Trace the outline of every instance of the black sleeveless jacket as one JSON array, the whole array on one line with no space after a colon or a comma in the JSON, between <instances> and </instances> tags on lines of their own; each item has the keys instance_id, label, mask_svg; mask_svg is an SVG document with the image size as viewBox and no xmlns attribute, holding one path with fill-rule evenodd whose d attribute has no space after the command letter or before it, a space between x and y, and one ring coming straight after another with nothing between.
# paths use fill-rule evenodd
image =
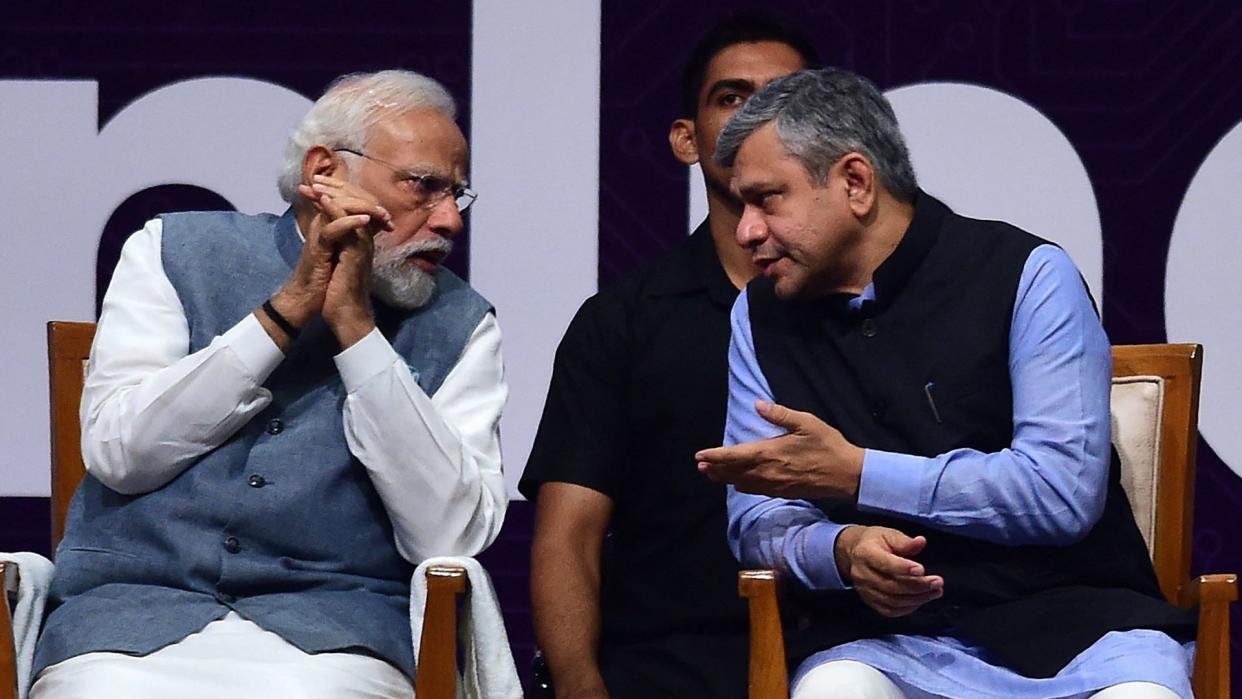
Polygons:
<instances>
[{"instance_id":1,"label":"black sleeveless jacket","mask_svg":"<svg viewBox=\"0 0 1242 699\"><path fill-rule=\"evenodd\" d=\"M1006 224L960 217L934 198L920 192L913 221L898 247L873 275L878 301L848 314L843 296L789 303L776 300L770 280L758 279L747 288L756 358L778 403L819 416L857 446L931 457L962 447L993 453L1009 446L1013 436L1012 393L1008 370L1009 334L1019 280L1030 252L1046 242ZM851 505L824 502L820 505L834 522L889 526L930 541L917 560L945 580L944 597L903 618L885 619L863 604L854 591L845 591L795 597L786 604L791 617L786 624L790 659L796 663L814 651L856 639L887 634L948 634L989 649L1000 662L1027 676L1049 677L1108 631L1142 628L1163 630L1179 638L1192 635L1194 617L1164 601L1119 479L1119 462L1113 451L1104 515L1084 538L1068 546L1002 545L935 530L904 519L861 512ZM932 411L923 387L934 382L937 415Z\"/></svg>"}]
</instances>

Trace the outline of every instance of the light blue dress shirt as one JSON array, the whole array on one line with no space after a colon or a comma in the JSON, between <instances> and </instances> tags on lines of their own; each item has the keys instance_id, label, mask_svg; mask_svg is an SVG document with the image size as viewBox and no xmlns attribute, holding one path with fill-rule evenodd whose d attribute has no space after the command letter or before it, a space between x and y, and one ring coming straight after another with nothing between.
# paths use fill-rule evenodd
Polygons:
<instances>
[{"instance_id":1,"label":"light blue dress shirt","mask_svg":"<svg viewBox=\"0 0 1242 699\"><path fill-rule=\"evenodd\" d=\"M858 509L906 519L944 531L1003 544L1069 544L1085 535L1104 512L1110 456L1109 400L1111 380L1111 348L1075 266L1061 248L1045 244L1032 251L1021 274L1010 331L1009 370L1013 393L1013 438L1009 447L993 454L960 448L931 458L866 449L858 495ZM813 655L800 666L793 685L808 669L832 660L854 659L885 671L910 696L980 697L1078 697L1121 682L1143 681L1161 684L1189 699L1193 643L1181 644L1159 631L1109 632L1052 678L1032 679L984 661L984 650L948 637L890 636L847 643ZM729 544L743 566L774 568L812 590L846 590L835 563L834 543L845 525L833 522L812 502L744 494L728 488ZM763 420L753 408L757 400L775 401L755 354L746 292L733 305L729 397L724 444L733 445L778 436L784 430ZM851 303L856 307L875 297L871 286Z\"/></svg>"}]
</instances>

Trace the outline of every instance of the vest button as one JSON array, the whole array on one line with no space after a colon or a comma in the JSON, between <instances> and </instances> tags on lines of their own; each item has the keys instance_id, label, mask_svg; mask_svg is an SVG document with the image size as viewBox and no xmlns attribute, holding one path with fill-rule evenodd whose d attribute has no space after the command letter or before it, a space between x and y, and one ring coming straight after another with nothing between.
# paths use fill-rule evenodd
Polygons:
<instances>
[{"instance_id":1,"label":"vest button","mask_svg":"<svg viewBox=\"0 0 1242 699\"><path fill-rule=\"evenodd\" d=\"M872 318L865 318L861 324L861 331L863 336L869 338L874 337L877 333L877 326L875 322Z\"/></svg>"},{"instance_id":2,"label":"vest button","mask_svg":"<svg viewBox=\"0 0 1242 699\"><path fill-rule=\"evenodd\" d=\"M256 474L249 476L247 482L250 487L257 488L263 488L267 483L266 479L260 475Z\"/></svg>"},{"instance_id":3,"label":"vest button","mask_svg":"<svg viewBox=\"0 0 1242 699\"><path fill-rule=\"evenodd\" d=\"M876 402L871 405L870 411L873 419L883 423L887 413L887 406L882 402Z\"/></svg>"},{"instance_id":4,"label":"vest button","mask_svg":"<svg viewBox=\"0 0 1242 699\"><path fill-rule=\"evenodd\" d=\"M223 604L231 604L236 601L236 597L230 594L222 592L218 592L213 596L217 601Z\"/></svg>"},{"instance_id":5,"label":"vest button","mask_svg":"<svg viewBox=\"0 0 1242 699\"><path fill-rule=\"evenodd\" d=\"M271 435L276 435L281 433L284 427L282 421L278 418L273 418L268 423L266 427L266 432Z\"/></svg>"},{"instance_id":6,"label":"vest button","mask_svg":"<svg viewBox=\"0 0 1242 699\"><path fill-rule=\"evenodd\" d=\"M227 552L234 554L240 552L241 548L240 540L233 536L229 536L224 541L224 547Z\"/></svg>"}]
</instances>

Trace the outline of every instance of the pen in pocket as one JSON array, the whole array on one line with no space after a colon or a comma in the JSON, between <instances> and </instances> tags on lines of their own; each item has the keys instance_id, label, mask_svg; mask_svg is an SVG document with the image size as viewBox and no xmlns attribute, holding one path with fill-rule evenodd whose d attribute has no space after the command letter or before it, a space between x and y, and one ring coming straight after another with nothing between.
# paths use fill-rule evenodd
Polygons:
<instances>
[{"instance_id":1,"label":"pen in pocket","mask_svg":"<svg viewBox=\"0 0 1242 699\"><path fill-rule=\"evenodd\" d=\"M933 416L935 420L938 424L942 424L942 419L935 401L933 393L935 383L930 381L924 385L924 392Z\"/></svg>"}]
</instances>

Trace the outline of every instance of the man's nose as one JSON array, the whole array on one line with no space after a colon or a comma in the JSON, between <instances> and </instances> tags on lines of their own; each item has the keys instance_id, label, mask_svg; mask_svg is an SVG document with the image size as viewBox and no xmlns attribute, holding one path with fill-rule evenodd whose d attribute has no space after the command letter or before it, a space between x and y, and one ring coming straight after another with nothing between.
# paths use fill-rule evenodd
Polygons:
<instances>
[{"instance_id":1,"label":"man's nose","mask_svg":"<svg viewBox=\"0 0 1242 699\"><path fill-rule=\"evenodd\" d=\"M741 247L752 248L763 242L767 235L767 229L760 211L755 206L745 205L735 233L736 240Z\"/></svg>"},{"instance_id":2,"label":"man's nose","mask_svg":"<svg viewBox=\"0 0 1242 699\"><path fill-rule=\"evenodd\" d=\"M461 213L457 207L456 200L451 196L446 196L433 207L431 215L428 220L428 224L431 229L445 238L452 238L463 230L465 224Z\"/></svg>"}]
</instances>

